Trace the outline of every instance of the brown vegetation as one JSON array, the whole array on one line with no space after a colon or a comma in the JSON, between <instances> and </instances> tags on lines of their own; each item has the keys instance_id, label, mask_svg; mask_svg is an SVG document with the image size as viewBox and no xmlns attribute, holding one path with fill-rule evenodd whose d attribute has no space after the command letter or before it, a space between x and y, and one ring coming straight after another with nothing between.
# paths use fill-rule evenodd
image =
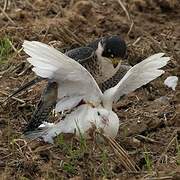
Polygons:
<instances>
[{"instance_id":1,"label":"brown vegetation","mask_svg":"<svg viewBox=\"0 0 180 180\"><path fill-rule=\"evenodd\" d=\"M128 62L133 65L149 55L158 52L164 52L171 57L170 63L165 67L166 73L161 77L144 87L123 98L115 108L122 122L116 144L114 148L121 148L120 145L128 152L128 156L134 161L139 168L130 171L122 164L113 148L105 144L98 144L82 140L78 141L76 139L66 140L61 136L56 139L56 143L52 145L37 141L29 142L21 138L22 129L30 118L40 96L44 84L42 83L10 100L4 104L0 103L0 179L69 179L117 179L180 179L180 93L180 86L176 86L176 92L168 88L163 84L166 77L170 75L180 76L180 5L178 0L125 0L103 0L93 0L89 1L71 0L63 0L59 1L47 0L23 0L11 1L5 0L0 2L0 98L1 103L6 97L20 86L34 77L30 67L26 61L26 57L21 48L22 43L25 39L30 40L36 40L50 44L61 50L65 50L91 41L98 37L110 34L117 34L123 37L126 41L128 45Z\"/></svg>"}]
</instances>

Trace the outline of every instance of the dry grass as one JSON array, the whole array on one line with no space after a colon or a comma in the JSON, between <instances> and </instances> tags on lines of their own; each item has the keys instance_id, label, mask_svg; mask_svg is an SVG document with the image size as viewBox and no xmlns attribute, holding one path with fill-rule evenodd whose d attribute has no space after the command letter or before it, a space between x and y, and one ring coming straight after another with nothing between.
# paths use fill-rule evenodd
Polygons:
<instances>
[{"instance_id":1,"label":"dry grass","mask_svg":"<svg viewBox=\"0 0 180 180\"><path fill-rule=\"evenodd\" d=\"M178 179L180 176L179 172L180 152L179 140L180 112L179 101L180 103L179 85L175 92L164 86L163 81L169 75L175 75L180 76L179 72L180 47L179 43L180 37L179 13L180 9L178 2L169 0L163 1L149 1L145 0L137 1L99 1L95 0L89 1L82 1L78 0L74 1L52 1L48 0L40 1L27 0L9 1L0 2L0 81L0 103L18 87L35 77L25 59L26 57L22 50L21 46L24 39L42 41L50 44L63 51L86 43L98 37L110 34L118 34L125 38L128 44L128 60L132 65L135 64L144 58L156 52L162 51L171 57L171 62L165 67L166 73L151 84L131 94L120 101L115 108L122 122L118 136L115 141L106 137L106 143L97 143L92 140L77 140L72 137L57 136L55 145L46 144L39 141L33 141L29 142L21 138L22 130L31 116L40 97L40 95L45 84L41 83L29 90L9 100L4 104L0 104L0 174L0 179L73 179L116 179ZM157 101L162 96L166 97L164 101Z\"/></svg>"}]
</instances>

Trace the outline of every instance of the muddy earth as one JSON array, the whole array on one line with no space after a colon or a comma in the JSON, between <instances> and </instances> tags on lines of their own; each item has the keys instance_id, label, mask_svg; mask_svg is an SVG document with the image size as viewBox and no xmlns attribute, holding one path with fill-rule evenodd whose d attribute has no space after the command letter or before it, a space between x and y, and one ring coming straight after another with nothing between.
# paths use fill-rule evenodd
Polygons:
<instances>
[{"instance_id":1,"label":"muddy earth","mask_svg":"<svg viewBox=\"0 0 180 180\"><path fill-rule=\"evenodd\" d=\"M8 180L15 179L25 180L32 179L69 179L73 180L88 179L120 179L124 180L145 179L180 179L180 88L179 83L175 91L163 85L164 80L170 75L180 76L180 4L178 0L91 0L87 1L77 0L62 0L58 1L48 0L16 0L12 1L4 0L0 0L0 36L0 179ZM107 35L119 35L124 38L128 46L127 57L127 63L133 65L151 55L158 52L163 52L172 58L167 66L163 68L166 72L160 77L154 81L123 98L114 108L118 114L122 124L121 124L116 142L122 146L136 166L136 170L130 170L122 164L122 159L116 155L115 151L106 143L101 144L72 138L65 140L63 136L58 137L54 145L49 144L39 141L28 141L21 137L23 129L30 119L44 87L46 82L40 83L32 88L27 90L19 95L3 104L2 103L5 98L19 87L35 77L30 66L26 61L26 56L22 49L22 44L24 40L36 40L47 43L63 51L80 46L97 38ZM54 121L55 117L51 115L50 120Z\"/></svg>"}]
</instances>

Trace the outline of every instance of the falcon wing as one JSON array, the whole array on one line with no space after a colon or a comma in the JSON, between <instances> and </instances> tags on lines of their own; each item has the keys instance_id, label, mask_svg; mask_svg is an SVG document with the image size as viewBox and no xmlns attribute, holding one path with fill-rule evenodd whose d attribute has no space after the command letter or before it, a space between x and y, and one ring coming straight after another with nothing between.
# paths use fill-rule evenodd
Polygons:
<instances>
[{"instance_id":1,"label":"falcon wing","mask_svg":"<svg viewBox=\"0 0 180 180\"><path fill-rule=\"evenodd\" d=\"M77 105L82 99L91 103L96 104L100 102L101 100L102 93L98 86L96 82L88 71L82 66L79 63L60 52L53 48L47 45L40 42L34 41L24 41L23 46L26 53L31 57L26 60L34 66L33 70L37 75L41 77L50 79L50 81L58 83L58 102L56 105L56 110L57 112L72 108Z\"/></svg>"},{"instance_id":2,"label":"falcon wing","mask_svg":"<svg viewBox=\"0 0 180 180\"><path fill-rule=\"evenodd\" d=\"M121 96L125 95L148 83L158 77L164 73L164 71L159 69L161 68L167 64L167 63L170 59L170 57L161 57L165 54L163 53L158 53L149 57L132 67L121 80L117 85L112 88L106 90L104 94L108 94L111 99L111 102L117 102Z\"/></svg>"},{"instance_id":3,"label":"falcon wing","mask_svg":"<svg viewBox=\"0 0 180 180\"><path fill-rule=\"evenodd\" d=\"M77 47L79 48L72 49L66 52L65 55L66 55L71 58L83 65L84 64L85 64L87 60L91 60L94 55L95 57L95 51L90 47Z\"/></svg>"}]
</instances>

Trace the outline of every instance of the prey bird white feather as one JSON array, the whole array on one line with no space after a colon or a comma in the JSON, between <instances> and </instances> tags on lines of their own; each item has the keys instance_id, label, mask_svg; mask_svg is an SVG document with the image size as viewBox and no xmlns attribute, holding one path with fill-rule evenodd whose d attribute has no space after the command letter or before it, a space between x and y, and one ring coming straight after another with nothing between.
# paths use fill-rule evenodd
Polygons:
<instances>
[{"instance_id":1,"label":"prey bird white feather","mask_svg":"<svg viewBox=\"0 0 180 180\"><path fill-rule=\"evenodd\" d=\"M34 66L33 70L39 77L48 78L52 82L56 82L58 85L58 97L55 112L60 112L66 110L71 110L71 113L66 115L64 119L56 123L46 126L46 125L40 130L29 132L28 137L32 138L36 138L40 137L44 139L44 141L52 143L54 137L61 133L76 133L77 137L81 132L85 137L89 136L88 132L91 128L93 123L99 130L100 129L108 136L115 138L118 132L120 121L116 113L112 109L113 103L117 102L121 96L125 95L131 92L155 79L164 73L164 71L159 69L166 65L170 58L168 57L163 57L164 53L154 54L138 64L132 67L121 80L118 84L102 93L96 82L88 71L76 61L68 57L54 48L42 43L34 41L24 41L23 47L25 52L31 57L26 60Z\"/></svg>"}]
</instances>

